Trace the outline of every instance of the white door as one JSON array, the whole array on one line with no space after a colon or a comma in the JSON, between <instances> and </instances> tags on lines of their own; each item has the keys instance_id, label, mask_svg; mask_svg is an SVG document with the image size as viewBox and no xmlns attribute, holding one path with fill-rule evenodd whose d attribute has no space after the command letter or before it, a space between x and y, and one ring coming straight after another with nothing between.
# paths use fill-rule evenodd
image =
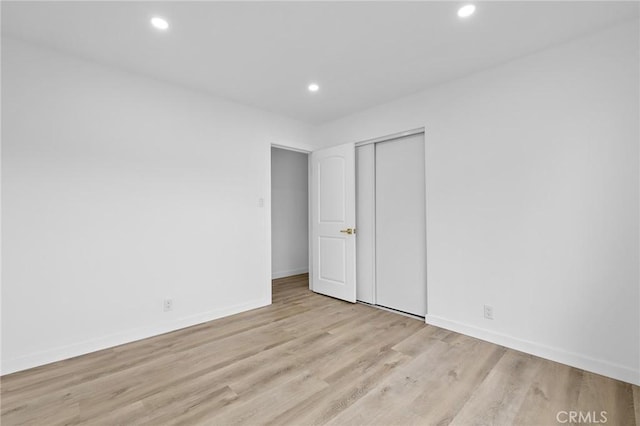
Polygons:
<instances>
[{"instance_id":1,"label":"white door","mask_svg":"<svg viewBox=\"0 0 640 426\"><path fill-rule=\"evenodd\" d=\"M399 139L376 144L375 159L375 197L376 201L375 222L376 288L376 304L420 316L425 316L427 307L426 292L425 167L424 134L418 134Z\"/></svg>"},{"instance_id":2,"label":"white door","mask_svg":"<svg viewBox=\"0 0 640 426\"><path fill-rule=\"evenodd\" d=\"M346 144L313 152L310 157L311 169L311 241L312 261L311 282L313 291L355 303L356 299L355 189L355 144Z\"/></svg>"},{"instance_id":3,"label":"white door","mask_svg":"<svg viewBox=\"0 0 640 426\"><path fill-rule=\"evenodd\" d=\"M356 218L358 229L356 243L356 274L357 278L356 289L356 300L371 304L376 304L375 295L375 277L376 271L375 240L375 145L372 143L356 147Z\"/></svg>"}]
</instances>

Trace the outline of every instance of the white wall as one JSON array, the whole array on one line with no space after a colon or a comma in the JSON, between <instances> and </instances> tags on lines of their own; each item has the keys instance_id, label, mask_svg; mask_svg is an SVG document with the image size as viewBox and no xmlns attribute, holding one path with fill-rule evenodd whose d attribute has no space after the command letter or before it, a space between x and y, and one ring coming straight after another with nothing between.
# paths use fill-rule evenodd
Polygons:
<instances>
[{"instance_id":1,"label":"white wall","mask_svg":"<svg viewBox=\"0 0 640 426\"><path fill-rule=\"evenodd\" d=\"M427 200L428 322L640 385L639 192L639 67L638 22L635 21L432 89L322 126L316 134L317 147L352 142L426 126L427 162ZM483 304L493 305L495 320L483 319Z\"/></svg>"},{"instance_id":2,"label":"white wall","mask_svg":"<svg viewBox=\"0 0 640 426\"><path fill-rule=\"evenodd\" d=\"M308 245L308 154L275 148L271 149L271 174L272 254L272 278L278 278L309 272Z\"/></svg>"},{"instance_id":3,"label":"white wall","mask_svg":"<svg viewBox=\"0 0 640 426\"><path fill-rule=\"evenodd\" d=\"M7 373L189 325L270 303L270 206L258 207L258 198L268 199L270 143L301 146L308 142L309 129L298 122L94 64L3 37L2 44L2 168L3 240L2 373ZM174 298L174 311L165 314L161 307L165 297Z\"/></svg>"}]
</instances>

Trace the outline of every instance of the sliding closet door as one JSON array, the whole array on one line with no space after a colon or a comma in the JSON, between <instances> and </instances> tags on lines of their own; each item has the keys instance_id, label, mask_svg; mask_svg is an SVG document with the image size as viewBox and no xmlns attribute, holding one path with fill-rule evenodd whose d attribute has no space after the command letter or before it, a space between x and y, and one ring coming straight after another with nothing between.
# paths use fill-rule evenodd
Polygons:
<instances>
[{"instance_id":1,"label":"sliding closet door","mask_svg":"<svg viewBox=\"0 0 640 426\"><path fill-rule=\"evenodd\" d=\"M426 316L426 264L425 199L425 168L424 133L386 142L377 143L375 155L376 175L376 211L375 215L376 225L375 251L376 255L376 304L420 316Z\"/></svg>"},{"instance_id":2,"label":"sliding closet door","mask_svg":"<svg viewBox=\"0 0 640 426\"><path fill-rule=\"evenodd\" d=\"M375 148L374 143L362 146L356 147L356 221L357 225L356 252L356 300L375 305L375 196Z\"/></svg>"}]
</instances>

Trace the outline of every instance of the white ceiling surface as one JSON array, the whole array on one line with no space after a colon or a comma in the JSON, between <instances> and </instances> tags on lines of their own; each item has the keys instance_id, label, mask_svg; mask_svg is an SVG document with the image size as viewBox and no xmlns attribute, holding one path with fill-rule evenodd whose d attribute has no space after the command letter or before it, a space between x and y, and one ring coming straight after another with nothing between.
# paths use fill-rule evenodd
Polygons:
<instances>
[{"instance_id":1,"label":"white ceiling surface","mask_svg":"<svg viewBox=\"0 0 640 426\"><path fill-rule=\"evenodd\" d=\"M433 85L480 70L618 23L638 17L638 2L477 2L476 14L464 21L455 14L461 2L81 2L12 2L2 1L2 32L7 35L43 44L123 69L143 74L315 124L326 122L421 90ZM160 32L150 27L149 20L154 15L166 17L172 27L166 32ZM305 87L314 80L322 86L318 93L310 94Z\"/></svg>"}]
</instances>

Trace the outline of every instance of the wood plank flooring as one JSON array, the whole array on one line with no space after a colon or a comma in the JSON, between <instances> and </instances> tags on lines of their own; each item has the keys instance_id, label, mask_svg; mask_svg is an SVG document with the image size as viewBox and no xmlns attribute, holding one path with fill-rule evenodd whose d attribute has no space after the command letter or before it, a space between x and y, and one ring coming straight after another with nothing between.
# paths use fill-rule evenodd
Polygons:
<instances>
[{"instance_id":1,"label":"wood plank flooring","mask_svg":"<svg viewBox=\"0 0 640 426\"><path fill-rule=\"evenodd\" d=\"M554 425L558 411L590 413L595 424L601 411L606 411L607 425L640 425L640 389L631 385L424 324L418 320L359 304L351 304L309 292L306 274L277 280L273 284L273 305L163 335L2 377L1 382L1 425L197 425L493 425Z\"/></svg>"}]
</instances>

